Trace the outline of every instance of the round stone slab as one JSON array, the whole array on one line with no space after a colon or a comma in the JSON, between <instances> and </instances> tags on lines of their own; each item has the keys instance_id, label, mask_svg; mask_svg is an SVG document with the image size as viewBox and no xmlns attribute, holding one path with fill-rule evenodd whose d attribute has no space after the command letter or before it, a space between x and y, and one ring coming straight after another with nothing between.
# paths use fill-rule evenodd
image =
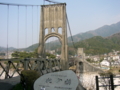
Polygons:
<instances>
[{"instance_id":1,"label":"round stone slab","mask_svg":"<svg viewBox=\"0 0 120 90\"><path fill-rule=\"evenodd\" d=\"M64 70L66 71L55 72L47 74L44 75L37 79L34 84L34 90L76 90L76 89L78 85L78 79L76 75L73 71L69 70Z\"/></svg>"}]
</instances>

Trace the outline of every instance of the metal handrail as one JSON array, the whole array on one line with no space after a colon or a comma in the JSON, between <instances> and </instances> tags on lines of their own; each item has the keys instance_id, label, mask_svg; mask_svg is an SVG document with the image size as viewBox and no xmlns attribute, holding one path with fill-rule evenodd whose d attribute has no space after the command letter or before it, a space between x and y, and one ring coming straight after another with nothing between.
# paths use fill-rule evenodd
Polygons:
<instances>
[{"instance_id":1,"label":"metal handrail","mask_svg":"<svg viewBox=\"0 0 120 90\"><path fill-rule=\"evenodd\" d=\"M2 69L2 71L0 73L0 78L3 74L4 72L5 74L5 79L14 77L14 74L17 73L19 75L21 75L21 70L35 70L39 72L43 75L43 73L44 75L43 70L46 70L47 73L51 72L49 70L51 69L52 72L57 71L57 69L61 70L61 65L60 60L55 59L51 59L47 60L49 59L39 58L26 58L24 59L0 59L0 69ZM10 74L10 70L12 69L13 70L12 74ZM56 66L59 67L57 68L56 69ZM53 69L54 66L55 68ZM50 65L47 65L48 64Z\"/></svg>"}]
</instances>

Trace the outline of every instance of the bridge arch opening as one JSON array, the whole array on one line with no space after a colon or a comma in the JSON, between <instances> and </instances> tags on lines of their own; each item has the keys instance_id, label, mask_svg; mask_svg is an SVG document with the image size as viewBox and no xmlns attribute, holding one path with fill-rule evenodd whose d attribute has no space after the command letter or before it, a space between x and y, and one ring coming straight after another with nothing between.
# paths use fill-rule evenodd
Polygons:
<instances>
[{"instance_id":1,"label":"bridge arch opening","mask_svg":"<svg viewBox=\"0 0 120 90\"><path fill-rule=\"evenodd\" d=\"M46 28L45 31L45 35L49 34L48 33L48 28Z\"/></svg>"},{"instance_id":2,"label":"bridge arch opening","mask_svg":"<svg viewBox=\"0 0 120 90\"><path fill-rule=\"evenodd\" d=\"M60 26L58 29L58 33L61 34L62 34L62 28Z\"/></svg>"},{"instance_id":3,"label":"bridge arch opening","mask_svg":"<svg viewBox=\"0 0 120 90\"><path fill-rule=\"evenodd\" d=\"M51 31L52 33L55 32L55 28L51 28Z\"/></svg>"},{"instance_id":4,"label":"bridge arch opening","mask_svg":"<svg viewBox=\"0 0 120 90\"><path fill-rule=\"evenodd\" d=\"M47 53L51 53L49 54L55 55L55 58L59 58L60 60L61 56L61 40L57 37L49 37L45 42L45 52ZM46 58L51 58L47 56L47 55L46 53Z\"/></svg>"}]
</instances>

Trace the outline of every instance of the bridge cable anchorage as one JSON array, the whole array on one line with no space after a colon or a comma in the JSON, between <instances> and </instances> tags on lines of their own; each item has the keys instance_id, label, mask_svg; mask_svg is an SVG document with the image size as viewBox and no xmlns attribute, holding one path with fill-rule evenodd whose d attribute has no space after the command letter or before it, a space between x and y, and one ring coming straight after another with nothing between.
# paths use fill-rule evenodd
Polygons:
<instances>
[{"instance_id":1,"label":"bridge cable anchorage","mask_svg":"<svg viewBox=\"0 0 120 90\"><path fill-rule=\"evenodd\" d=\"M54 0L45 0L44 1L44 5L45 3L45 1L47 1L47 2L56 4L61 3Z\"/></svg>"},{"instance_id":2,"label":"bridge cable anchorage","mask_svg":"<svg viewBox=\"0 0 120 90\"><path fill-rule=\"evenodd\" d=\"M69 22L67 15L67 12L66 14L66 18L69 30L72 42L76 55L77 55L77 52L76 47L74 43L74 40L73 39L71 30Z\"/></svg>"},{"instance_id":3,"label":"bridge cable anchorage","mask_svg":"<svg viewBox=\"0 0 120 90\"><path fill-rule=\"evenodd\" d=\"M7 60L8 58L8 44L9 32L9 5L6 6L8 6L7 17Z\"/></svg>"},{"instance_id":4,"label":"bridge cable anchorage","mask_svg":"<svg viewBox=\"0 0 120 90\"><path fill-rule=\"evenodd\" d=\"M0 2L1 5L5 5L16 6L42 6L40 5L36 5L24 4L18 4L8 3L4 3Z\"/></svg>"}]
</instances>

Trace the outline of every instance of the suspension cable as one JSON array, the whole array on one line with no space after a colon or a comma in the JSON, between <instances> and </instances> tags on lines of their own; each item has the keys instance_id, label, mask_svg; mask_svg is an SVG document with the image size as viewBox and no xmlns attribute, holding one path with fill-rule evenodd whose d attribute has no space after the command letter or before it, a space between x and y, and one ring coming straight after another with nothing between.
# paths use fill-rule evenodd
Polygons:
<instances>
[{"instance_id":1,"label":"suspension cable","mask_svg":"<svg viewBox=\"0 0 120 90\"><path fill-rule=\"evenodd\" d=\"M45 0L43 0L43 5L45 5Z\"/></svg>"},{"instance_id":2,"label":"suspension cable","mask_svg":"<svg viewBox=\"0 0 120 90\"><path fill-rule=\"evenodd\" d=\"M67 16L67 12L66 15L66 17L69 30L72 42L73 46L75 49L76 54L77 54L76 47L74 43L72 35L70 26L69 21Z\"/></svg>"},{"instance_id":3,"label":"suspension cable","mask_svg":"<svg viewBox=\"0 0 120 90\"><path fill-rule=\"evenodd\" d=\"M55 37L53 37L53 48L55 45Z\"/></svg>"},{"instance_id":4,"label":"suspension cable","mask_svg":"<svg viewBox=\"0 0 120 90\"><path fill-rule=\"evenodd\" d=\"M26 48L27 46L27 5L26 8L26 33L25 38L26 36L25 44L26 42Z\"/></svg>"},{"instance_id":5,"label":"suspension cable","mask_svg":"<svg viewBox=\"0 0 120 90\"><path fill-rule=\"evenodd\" d=\"M32 7L32 50L33 48L33 5Z\"/></svg>"},{"instance_id":6,"label":"suspension cable","mask_svg":"<svg viewBox=\"0 0 120 90\"><path fill-rule=\"evenodd\" d=\"M0 2L0 4L5 5L18 6L41 6L39 5L35 5L23 4L18 4L8 3L4 3Z\"/></svg>"},{"instance_id":7,"label":"suspension cable","mask_svg":"<svg viewBox=\"0 0 120 90\"><path fill-rule=\"evenodd\" d=\"M74 48L75 47L72 35L71 30L68 19L67 14L66 14L68 26L71 38Z\"/></svg>"},{"instance_id":8,"label":"suspension cable","mask_svg":"<svg viewBox=\"0 0 120 90\"><path fill-rule=\"evenodd\" d=\"M37 21L37 35L38 33L37 38L37 41L39 41L39 37L38 36L39 36L38 31L38 18ZM38 17L38 5L37 7L37 19Z\"/></svg>"},{"instance_id":9,"label":"suspension cable","mask_svg":"<svg viewBox=\"0 0 120 90\"><path fill-rule=\"evenodd\" d=\"M50 39L48 39L48 53L50 50Z\"/></svg>"},{"instance_id":10,"label":"suspension cable","mask_svg":"<svg viewBox=\"0 0 120 90\"><path fill-rule=\"evenodd\" d=\"M7 13L8 11L7 16L7 60L8 58L8 39L9 35L8 37L9 33L9 4L8 6L8 10Z\"/></svg>"},{"instance_id":11,"label":"suspension cable","mask_svg":"<svg viewBox=\"0 0 120 90\"><path fill-rule=\"evenodd\" d=\"M19 52L19 5L18 8L18 24L17 37L17 46Z\"/></svg>"},{"instance_id":12,"label":"suspension cable","mask_svg":"<svg viewBox=\"0 0 120 90\"><path fill-rule=\"evenodd\" d=\"M55 1L51 0L44 0L50 3L54 3L55 4L56 3L57 4L61 2L57 2L54 0Z\"/></svg>"}]
</instances>

